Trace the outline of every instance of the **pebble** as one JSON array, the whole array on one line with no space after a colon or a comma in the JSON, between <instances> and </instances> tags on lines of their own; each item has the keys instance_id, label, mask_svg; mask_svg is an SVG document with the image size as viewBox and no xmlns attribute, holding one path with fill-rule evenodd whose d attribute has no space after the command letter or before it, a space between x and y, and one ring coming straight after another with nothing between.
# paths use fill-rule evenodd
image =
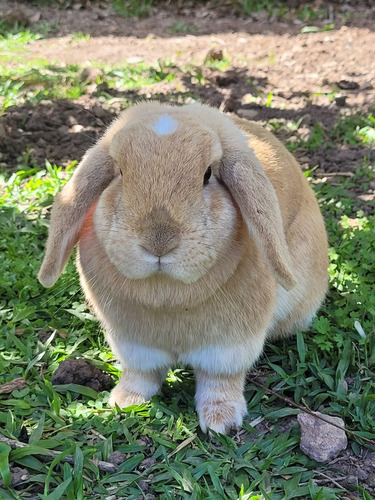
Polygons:
<instances>
[{"instance_id":1,"label":"pebble","mask_svg":"<svg viewBox=\"0 0 375 500\"><path fill-rule=\"evenodd\" d=\"M71 127L71 131L74 133L78 133L82 132L82 131L84 128L85 127L79 124L76 124Z\"/></svg>"},{"instance_id":2,"label":"pebble","mask_svg":"<svg viewBox=\"0 0 375 500\"><path fill-rule=\"evenodd\" d=\"M348 475L346 479L346 483L349 484L358 484L358 480L357 476L353 475Z\"/></svg>"},{"instance_id":3,"label":"pebble","mask_svg":"<svg viewBox=\"0 0 375 500\"><path fill-rule=\"evenodd\" d=\"M250 120L254 119L258 114L258 111L253 109L245 109L241 108L237 110L237 114L240 118L244 118Z\"/></svg>"},{"instance_id":4,"label":"pebble","mask_svg":"<svg viewBox=\"0 0 375 500\"><path fill-rule=\"evenodd\" d=\"M319 462L327 462L338 456L339 453L346 448L348 443L345 431L334 426L327 422L313 416L313 415L301 412L297 417L298 422L301 428L301 433L300 448L308 457ZM315 411L314 414L321 417L330 422L342 427L346 426L341 418L327 415Z\"/></svg>"},{"instance_id":5,"label":"pebble","mask_svg":"<svg viewBox=\"0 0 375 500\"><path fill-rule=\"evenodd\" d=\"M81 73L80 78L81 82L87 82L94 83L98 80L97 79L103 76L103 72L101 69L93 67L85 67Z\"/></svg>"},{"instance_id":6,"label":"pebble","mask_svg":"<svg viewBox=\"0 0 375 500\"><path fill-rule=\"evenodd\" d=\"M151 458L145 458L139 465L139 470L143 470L147 469L152 466L155 462L155 459Z\"/></svg>"},{"instance_id":7,"label":"pebble","mask_svg":"<svg viewBox=\"0 0 375 500\"><path fill-rule=\"evenodd\" d=\"M108 459L109 462L115 465L119 465L123 463L125 461L126 457L127 456L123 453L119 451L115 451L111 453Z\"/></svg>"},{"instance_id":8,"label":"pebble","mask_svg":"<svg viewBox=\"0 0 375 500\"><path fill-rule=\"evenodd\" d=\"M220 110L224 112L233 112L235 108L235 102L233 98L229 97L225 99L222 102L220 106Z\"/></svg>"},{"instance_id":9,"label":"pebble","mask_svg":"<svg viewBox=\"0 0 375 500\"><path fill-rule=\"evenodd\" d=\"M208 52L205 58L205 62L209 61L216 60L218 61L223 60L223 50L215 47L216 48L211 48Z\"/></svg>"},{"instance_id":10,"label":"pebble","mask_svg":"<svg viewBox=\"0 0 375 500\"><path fill-rule=\"evenodd\" d=\"M149 489L149 485L147 481L143 480L140 480L138 483L138 485L143 492L146 493L147 493Z\"/></svg>"}]
</instances>

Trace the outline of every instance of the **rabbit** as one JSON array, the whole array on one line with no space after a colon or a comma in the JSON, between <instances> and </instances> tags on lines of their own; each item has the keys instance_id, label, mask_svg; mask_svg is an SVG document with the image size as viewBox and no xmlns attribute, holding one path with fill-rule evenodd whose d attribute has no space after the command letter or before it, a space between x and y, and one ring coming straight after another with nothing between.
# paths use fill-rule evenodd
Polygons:
<instances>
[{"instance_id":1,"label":"rabbit","mask_svg":"<svg viewBox=\"0 0 375 500\"><path fill-rule=\"evenodd\" d=\"M54 201L45 256L38 277L43 286L50 287L55 283L74 247L78 242L77 265L85 296L104 328L109 345L123 367L122 377L110 394L109 404L120 408L143 403L158 393L169 368L177 363L189 365L194 369L196 383L195 401L201 429L225 433L241 426L247 410L243 392L246 374L262 353L265 341L307 329L326 295L328 279L328 255L326 231L317 201L296 160L274 136L260 125L235 117L226 116L216 109L198 103L176 106L154 102L141 102L127 109L108 129L104 135L86 154L72 177Z\"/></svg>"}]
</instances>

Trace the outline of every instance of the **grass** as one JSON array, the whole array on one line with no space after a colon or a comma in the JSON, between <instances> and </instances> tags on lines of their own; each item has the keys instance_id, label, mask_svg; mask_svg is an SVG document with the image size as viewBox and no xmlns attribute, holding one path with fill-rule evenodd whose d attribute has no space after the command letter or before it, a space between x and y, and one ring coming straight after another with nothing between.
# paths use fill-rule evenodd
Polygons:
<instances>
[{"instance_id":1,"label":"grass","mask_svg":"<svg viewBox=\"0 0 375 500\"><path fill-rule=\"evenodd\" d=\"M20 105L26 102L34 104L41 101L60 98L76 99L90 91L92 92L91 82L84 82L81 78L82 67L78 65L54 65L44 60L34 60L29 62L10 67L6 64L0 65L0 101L4 112L9 106ZM106 89L125 90L137 89L164 81L170 82L174 80L175 76L169 65L161 62L154 66L143 63L129 64L125 63L118 67L108 67L102 66L103 74L97 77L96 84L106 82ZM111 94L102 89L97 92L104 97L111 98Z\"/></svg>"},{"instance_id":2,"label":"grass","mask_svg":"<svg viewBox=\"0 0 375 500\"><path fill-rule=\"evenodd\" d=\"M313 153L318 150L329 151L335 143L344 146L373 146L375 143L375 118L372 113L366 114L360 113L358 114L342 115L337 122L332 128L325 128L319 123L315 123L309 132L308 137L302 137L297 134L289 144L289 149L293 151L297 149L303 150L309 153ZM290 121L287 125L290 130L298 130L300 124ZM272 125L274 129L278 129L278 125L277 121L271 121Z\"/></svg>"},{"instance_id":3,"label":"grass","mask_svg":"<svg viewBox=\"0 0 375 500\"><path fill-rule=\"evenodd\" d=\"M250 412L244 426L248 435L238 444L230 437L217 436L213 441L200 433L193 405L194 386L191 373L182 368L170 373L161 397L155 397L150 403L118 413L107 408L108 394L73 385L60 389L51 385L51 377L60 362L68 356L85 358L112 375L114 382L119 376L119 368L105 343L99 327L86 308L72 259L57 285L51 291L44 290L35 278L41 260L47 229L45 213L55 194L71 175L74 165L64 169L47 165L46 169L23 169L3 180L0 203L0 250L4 256L0 286L0 312L2 320L0 347L0 371L3 384L17 377L26 378L26 387L0 399L0 432L9 438L28 439L28 446L20 450L5 450L0 471L5 483L9 474L9 462L27 470L30 476L20 487L21 499L26 492L40 492L40 498L104 498L110 494L136 500L144 488L159 498L213 498L290 499L298 497L317 499L342 498L339 489L317 487L313 481L321 467L298 451L299 431L296 423L285 432L279 432L280 423L299 412L250 383L245 390ZM350 194L351 185L368 182L373 169L367 168L339 187L319 183L314 186L327 222L331 247L331 292L312 328L313 334L268 346L257 368L267 375L266 385L277 389L280 393L315 410L323 405L326 413L342 416L349 428L366 437L375 437L374 420L373 380L375 360L374 323L375 314L373 252L375 241L375 216L366 217L356 210L356 201ZM102 474L88 458L107 460L113 449L125 453L126 459L116 474ZM257 435L251 424L261 418L269 423L271 430ZM48 449L61 452L58 459L48 463L41 459L41 453L48 454ZM0 487L2 498L19 498L16 490ZM67 453L76 457L75 465L60 462ZM351 440L350 447L358 453L360 439ZM366 336L359 335L354 322L360 324ZM348 214L357 219L354 229L349 223Z\"/></svg>"},{"instance_id":4,"label":"grass","mask_svg":"<svg viewBox=\"0 0 375 500\"><path fill-rule=\"evenodd\" d=\"M84 358L110 374L115 384L120 375L120 368L106 344L100 327L87 309L72 258L57 284L50 290L43 289L35 278L42 259L48 225L47 215L54 196L71 175L75 166L35 165L27 158L13 166L14 174L3 174L0 184L0 253L2 257L0 283L0 385L20 377L25 378L25 386L0 396L0 432L3 436L25 442L25 448L14 450L0 442L0 498L5 499L34 498L53 500L124 498L197 499L287 500L297 498L319 500L342 499L347 493L343 488L320 486L321 473L329 474L329 467L311 460L298 449L300 432L294 416L300 411L249 380L245 390L249 414L239 435L232 437L216 435L212 440L199 431L193 402L194 380L190 370L180 366L170 372L161 395L146 404L118 412L107 407L109 394L73 384L59 387L51 384L52 374L66 357ZM309 333L268 346L256 368L266 385L296 403L327 414L341 416L357 437L350 436L349 445L355 456L361 457L363 442L359 436L375 439L374 373L375 369L374 317L375 313L374 281L375 215L364 215L362 201L355 196L359 187L364 193L374 179L374 165L364 161L350 177L341 177L339 182L321 182L313 170L308 173L326 221L330 245L330 292ZM26 103L32 105L44 99L53 100L62 96L73 100L91 89L79 79L81 66L52 66L44 61L10 68L4 65L0 82L4 107ZM343 117L328 131L318 124L310 130L308 136L299 134L299 123L272 122L273 129L294 137L286 140L290 149L303 149L308 155L320 148L355 146L359 148L373 144L375 127L373 115L355 114ZM109 89L126 90L173 80L179 72L170 65L160 62L155 68L140 63L114 68L105 67L96 84L106 82ZM105 473L95 464L95 460L107 461L113 451L121 452L124 459L117 472ZM25 469L24 479L16 486L10 483L16 466ZM366 500L371 496L361 487L353 487L353 494ZM271 106L273 95L269 93L264 104ZM74 457L74 464L63 462L68 455ZM99 98L110 98L103 89Z\"/></svg>"},{"instance_id":5,"label":"grass","mask_svg":"<svg viewBox=\"0 0 375 500\"><path fill-rule=\"evenodd\" d=\"M119 14L125 17L140 17L147 16L150 12L153 2L153 0L113 0L112 5L115 11Z\"/></svg>"},{"instance_id":6,"label":"grass","mask_svg":"<svg viewBox=\"0 0 375 500\"><path fill-rule=\"evenodd\" d=\"M302 21L308 23L315 21L327 20L329 14L328 9L321 6L308 5L304 5L304 2L294 7L287 6L283 0L232 0L227 4L228 12L235 13L245 16L250 16L255 13L265 13L269 18L273 18L287 20L293 20L297 18ZM162 9L169 5L171 1L165 0L92 0L91 4L95 5L95 3L111 7L115 14L128 18L133 16L138 18L150 16L152 7ZM74 8L74 6L82 2L76 0L30 0L27 2L40 7L49 6L64 10ZM169 26L171 31L187 33L196 31L196 26L182 22L175 25ZM341 18L347 19L351 16L345 10L339 12ZM220 6L221 2L217 0L212 3ZM204 6L204 0L201 2Z\"/></svg>"}]
</instances>

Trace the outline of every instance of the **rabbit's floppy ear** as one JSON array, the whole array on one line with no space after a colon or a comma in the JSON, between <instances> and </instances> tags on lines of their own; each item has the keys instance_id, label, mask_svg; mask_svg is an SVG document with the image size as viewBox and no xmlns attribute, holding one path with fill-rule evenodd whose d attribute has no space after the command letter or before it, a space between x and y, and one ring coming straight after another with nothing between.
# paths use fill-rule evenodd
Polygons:
<instances>
[{"instance_id":1,"label":"rabbit's floppy ear","mask_svg":"<svg viewBox=\"0 0 375 500\"><path fill-rule=\"evenodd\" d=\"M88 151L72 177L55 199L52 209L50 227L45 256L37 278L43 286L50 287L55 283L60 275L74 247L78 240L81 227L90 208L97 200L102 192L114 178L115 172L113 159L109 155L107 148L100 143Z\"/></svg>"},{"instance_id":2,"label":"rabbit's floppy ear","mask_svg":"<svg viewBox=\"0 0 375 500\"><path fill-rule=\"evenodd\" d=\"M245 152L242 148L236 151L227 151L221 161L220 174L224 182L238 205L249 231L260 247L278 283L286 290L290 290L296 285L296 281L291 270L291 264L289 252L285 238L281 213L276 193L270 181L266 175L260 163L251 149Z\"/></svg>"}]
</instances>

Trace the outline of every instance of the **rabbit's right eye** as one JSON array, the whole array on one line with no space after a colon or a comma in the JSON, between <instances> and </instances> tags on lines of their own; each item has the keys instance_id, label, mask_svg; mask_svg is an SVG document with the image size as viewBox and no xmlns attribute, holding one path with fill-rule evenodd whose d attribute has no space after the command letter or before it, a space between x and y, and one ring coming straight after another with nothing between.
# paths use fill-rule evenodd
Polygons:
<instances>
[{"instance_id":1,"label":"rabbit's right eye","mask_svg":"<svg viewBox=\"0 0 375 500\"><path fill-rule=\"evenodd\" d=\"M211 167L209 167L206 171L204 175L204 180L203 184L206 185L207 185L211 176L212 172Z\"/></svg>"},{"instance_id":2,"label":"rabbit's right eye","mask_svg":"<svg viewBox=\"0 0 375 500\"><path fill-rule=\"evenodd\" d=\"M123 173L121 169L120 168L120 173L121 177L123 177Z\"/></svg>"}]
</instances>

